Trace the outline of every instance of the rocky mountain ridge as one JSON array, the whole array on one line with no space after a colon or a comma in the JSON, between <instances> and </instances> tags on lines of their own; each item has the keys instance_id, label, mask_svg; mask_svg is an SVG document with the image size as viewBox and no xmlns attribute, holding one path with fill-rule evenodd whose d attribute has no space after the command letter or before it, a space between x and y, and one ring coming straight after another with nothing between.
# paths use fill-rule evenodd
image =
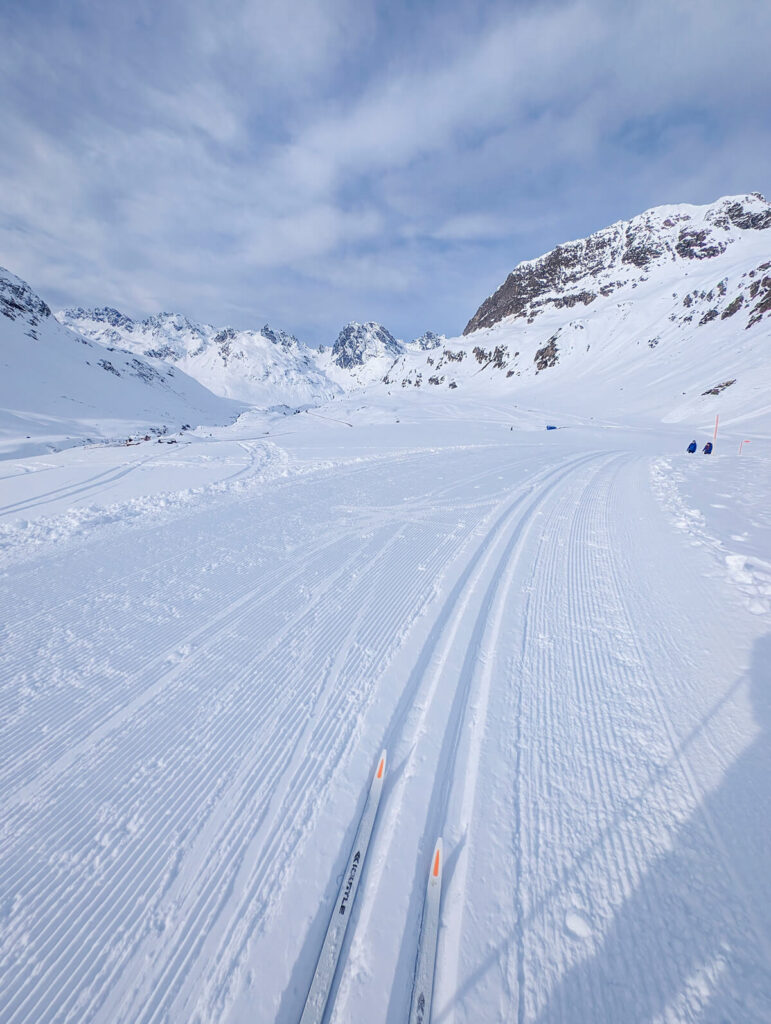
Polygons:
<instances>
[{"instance_id":1,"label":"rocky mountain ridge","mask_svg":"<svg viewBox=\"0 0 771 1024\"><path fill-rule=\"evenodd\" d=\"M109 348L123 348L147 359L165 362L178 367L216 394L251 404L269 406L275 404L325 400L334 396L338 389L316 365L312 351L292 335L266 325L260 330L239 331L229 327L221 328L193 322L181 314L162 313L136 321L110 306L94 309L70 308L58 314L60 322L92 340Z\"/></svg>"},{"instance_id":2,"label":"rocky mountain ridge","mask_svg":"<svg viewBox=\"0 0 771 1024\"><path fill-rule=\"evenodd\" d=\"M492 392L507 394L513 403L555 403L557 412L579 407L588 418L617 411L644 416L659 408L670 420L714 416L716 411L749 415L762 411L771 380L771 205L757 193L744 197L728 197L706 207L685 206L656 208L626 224L616 225L518 267L496 293L484 303L462 337L447 340L433 352L407 352L395 361L382 380L384 387L426 391L457 390L476 394L481 402Z\"/></svg>"},{"instance_id":3,"label":"rocky mountain ridge","mask_svg":"<svg viewBox=\"0 0 771 1024\"><path fill-rule=\"evenodd\" d=\"M676 264L684 275L691 263L712 260L723 255L748 232L764 232L771 229L771 205L759 192L744 196L726 197L709 206L699 207L686 204L653 208L627 221L618 222L583 239L563 244L539 258L519 264L493 294L484 301L464 329L464 336L499 323L506 318L522 319L531 324L546 309L568 309L589 305L599 299L609 297L629 284L647 280L649 273Z\"/></svg>"},{"instance_id":4,"label":"rocky mountain ridge","mask_svg":"<svg viewBox=\"0 0 771 1024\"><path fill-rule=\"evenodd\" d=\"M112 307L89 309L67 308L56 315L62 324L109 349L123 348L150 360L160 360L179 367L217 394L264 407L323 401L380 378L393 361L409 351L424 352L440 345L442 338L430 331L406 345L376 322L345 324L332 347L311 348L287 332L266 325L257 331L195 323L181 314L162 313L136 321Z\"/></svg>"}]
</instances>

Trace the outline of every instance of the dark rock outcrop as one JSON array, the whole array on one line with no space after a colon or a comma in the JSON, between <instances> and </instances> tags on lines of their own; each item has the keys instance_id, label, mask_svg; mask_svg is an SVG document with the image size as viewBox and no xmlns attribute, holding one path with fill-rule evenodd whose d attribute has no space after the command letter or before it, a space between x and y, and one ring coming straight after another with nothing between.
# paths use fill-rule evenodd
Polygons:
<instances>
[{"instance_id":1,"label":"dark rock outcrop","mask_svg":"<svg viewBox=\"0 0 771 1024\"><path fill-rule=\"evenodd\" d=\"M744 230L763 230L771 228L771 208L758 210L748 210L738 201L730 204L726 209L726 214L733 224L737 227ZM760 193L753 193L752 197L759 200L765 199Z\"/></svg>"},{"instance_id":2,"label":"dark rock outcrop","mask_svg":"<svg viewBox=\"0 0 771 1024\"><path fill-rule=\"evenodd\" d=\"M536 367L536 374L545 369L556 365L559 360L558 349L556 342L556 335L553 335L545 345L535 353L534 360Z\"/></svg>"},{"instance_id":3,"label":"dark rock outcrop","mask_svg":"<svg viewBox=\"0 0 771 1024\"><path fill-rule=\"evenodd\" d=\"M702 393L702 396L714 395L718 395L736 382L736 378L734 378L723 382L709 389Z\"/></svg>"},{"instance_id":4,"label":"dark rock outcrop","mask_svg":"<svg viewBox=\"0 0 771 1024\"><path fill-rule=\"evenodd\" d=\"M363 324L351 322L342 329L332 349L332 359L337 366L347 369L362 365L370 359L383 355L387 355L396 358L402 354L402 348L388 330L373 321Z\"/></svg>"}]
</instances>

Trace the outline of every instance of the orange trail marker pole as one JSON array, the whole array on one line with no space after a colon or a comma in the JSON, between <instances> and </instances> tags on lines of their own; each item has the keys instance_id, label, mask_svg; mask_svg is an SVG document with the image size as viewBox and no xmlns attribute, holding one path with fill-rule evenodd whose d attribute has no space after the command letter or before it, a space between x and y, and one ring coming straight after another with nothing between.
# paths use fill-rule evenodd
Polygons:
<instances>
[{"instance_id":1,"label":"orange trail marker pole","mask_svg":"<svg viewBox=\"0 0 771 1024\"><path fill-rule=\"evenodd\" d=\"M716 440L718 429L719 414L716 414L715 425L714 433L713 438L713 444Z\"/></svg>"},{"instance_id":2,"label":"orange trail marker pole","mask_svg":"<svg viewBox=\"0 0 771 1024\"><path fill-rule=\"evenodd\" d=\"M744 440L740 442L739 451L739 455L743 454L742 453L742 448L744 444L751 443L751 441L747 439Z\"/></svg>"}]
</instances>

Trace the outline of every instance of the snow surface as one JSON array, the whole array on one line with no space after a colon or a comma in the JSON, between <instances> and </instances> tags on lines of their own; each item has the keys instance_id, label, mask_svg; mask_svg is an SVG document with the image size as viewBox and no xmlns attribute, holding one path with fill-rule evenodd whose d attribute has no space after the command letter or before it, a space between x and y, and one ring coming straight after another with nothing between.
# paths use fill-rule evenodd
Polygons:
<instances>
[{"instance_id":1,"label":"snow surface","mask_svg":"<svg viewBox=\"0 0 771 1024\"><path fill-rule=\"evenodd\" d=\"M569 428L546 432L544 423L561 416L556 391L542 390L546 411L515 410L505 398L406 390L341 400L291 416L249 413L232 426L191 430L174 444L82 448L3 462L0 543L3 707L0 773L0 1018L4 1023L62 1021L298 1021L377 756L388 747L388 776L327 1020L405 1021L429 858L440 833L446 853L433 1017L434 1021L766 1021L771 1003L769 833L771 631L769 534L771 423L760 415L741 457L742 424L721 431L714 457L684 454L694 426L572 418Z\"/></svg>"},{"instance_id":2,"label":"snow surface","mask_svg":"<svg viewBox=\"0 0 771 1024\"><path fill-rule=\"evenodd\" d=\"M2 1024L61 1022L293 1022L299 1020L378 755L387 747L389 771L326 1017L329 1022L406 1020L430 855L442 835L444 867L433 1011L434 1022L767 1022L771 1017L771 894L769 820L771 699L771 288L766 201L747 197L706 208L670 207L635 219L645 238L661 239L666 220L724 234L716 256L679 257L676 238L657 263L607 267L610 293L565 307L561 285L529 317L510 316L467 337L401 345L374 324L348 325L343 363L272 330L226 333L168 314L137 324L113 310L73 311L88 340L56 322L43 300L15 276L0 272L0 1014ZM711 440L719 414L715 454L685 454L687 442ZM605 230L624 252L627 225ZM228 400L241 378L250 407Z\"/></svg>"}]
</instances>

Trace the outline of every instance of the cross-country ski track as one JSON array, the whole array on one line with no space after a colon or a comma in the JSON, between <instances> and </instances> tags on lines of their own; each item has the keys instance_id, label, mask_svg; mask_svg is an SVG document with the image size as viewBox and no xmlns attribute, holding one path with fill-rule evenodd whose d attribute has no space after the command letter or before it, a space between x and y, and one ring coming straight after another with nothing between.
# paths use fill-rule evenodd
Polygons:
<instances>
[{"instance_id":1,"label":"cross-country ski track","mask_svg":"<svg viewBox=\"0 0 771 1024\"><path fill-rule=\"evenodd\" d=\"M432 1022L765 1021L771 1018L771 888L767 868L769 641L767 618L750 613L742 593L719 578L710 552L676 527L651 489L651 460L630 434L600 444L598 433L587 442L417 445L235 488L264 461L262 448L243 446L245 463L227 466L221 491L123 522L115 514L71 536L9 552L2 568L0 782L0 1022L55 1022L299 1022L380 752L388 751L388 771L327 1008L326 1022L408 1020L427 878L437 836L444 841ZM16 486L9 512L75 496L142 468L134 453L126 462L38 494Z\"/></svg>"}]
</instances>

